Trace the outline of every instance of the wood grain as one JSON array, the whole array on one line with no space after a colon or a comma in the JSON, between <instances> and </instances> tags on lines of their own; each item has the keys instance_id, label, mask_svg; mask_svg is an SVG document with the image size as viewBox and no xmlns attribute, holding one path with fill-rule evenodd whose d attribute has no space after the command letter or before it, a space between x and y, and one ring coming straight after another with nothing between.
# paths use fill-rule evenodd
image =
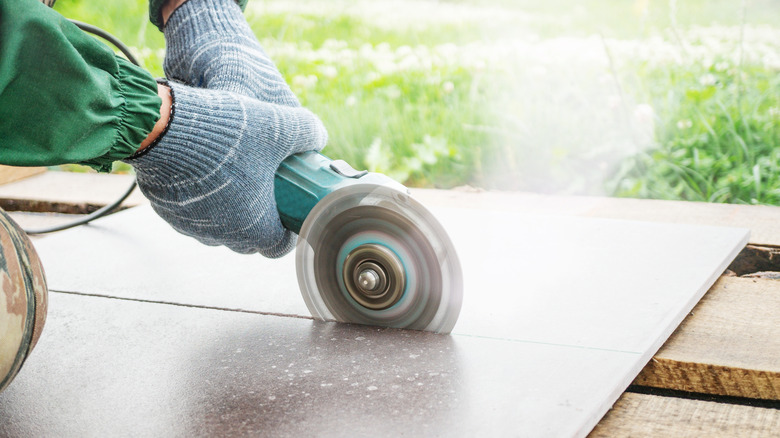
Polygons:
<instances>
[{"instance_id":1,"label":"wood grain","mask_svg":"<svg viewBox=\"0 0 780 438\"><path fill-rule=\"evenodd\" d=\"M0 205L7 204L21 205L19 209L27 211L58 211L64 213L81 213L77 211L67 211L66 205L71 205L80 208L84 206L102 206L114 201L129 187L133 180L133 175L81 173L75 173L52 171L29 178L0 186ZM137 188L125 202L125 206L139 205L148 202Z\"/></svg>"},{"instance_id":2,"label":"wood grain","mask_svg":"<svg viewBox=\"0 0 780 438\"><path fill-rule=\"evenodd\" d=\"M774 280L721 277L678 328L636 379L633 384L711 394L780 400L780 282Z\"/></svg>"},{"instance_id":3,"label":"wood grain","mask_svg":"<svg viewBox=\"0 0 780 438\"><path fill-rule=\"evenodd\" d=\"M589 436L593 438L610 437L708 437L742 437L746 438L777 437L780 430L780 410L678 398L629 393L624 393Z\"/></svg>"},{"instance_id":4,"label":"wood grain","mask_svg":"<svg viewBox=\"0 0 780 438\"><path fill-rule=\"evenodd\" d=\"M0 165L0 185L19 180L35 175L40 174L47 171L45 167L21 167Z\"/></svg>"}]
</instances>

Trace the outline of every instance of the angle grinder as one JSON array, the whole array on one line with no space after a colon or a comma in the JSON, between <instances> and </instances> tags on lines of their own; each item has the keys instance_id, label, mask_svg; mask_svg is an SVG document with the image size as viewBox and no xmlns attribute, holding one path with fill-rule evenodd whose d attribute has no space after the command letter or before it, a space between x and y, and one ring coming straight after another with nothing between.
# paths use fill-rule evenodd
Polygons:
<instances>
[{"instance_id":1,"label":"angle grinder","mask_svg":"<svg viewBox=\"0 0 780 438\"><path fill-rule=\"evenodd\" d=\"M315 319L449 333L456 323L462 303L462 272L456 252L447 234L432 214L410 196L407 188L385 175L356 170L342 160L332 160L314 151L291 156L284 160L275 174L275 196L283 225L299 235L295 256L297 276L302 295L311 314ZM82 225L112 212L129 196L136 186L135 181L118 200L83 218L53 227L24 230L29 234L42 234ZM69 20L81 29L111 42L135 64L139 65L129 48L111 34L94 26L74 20Z\"/></svg>"},{"instance_id":2,"label":"angle grinder","mask_svg":"<svg viewBox=\"0 0 780 438\"><path fill-rule=\"evenodd\" d=\"M456 323L462 303L462 272L454 246L443 228L430 212L410 196L406 187L382 174L356 170L342 160L332 160L317 152L307 152L291 156L283 161L275 175L275 197L283 225L299 235L295 257L298 282L306 305L315 319L449 333Z\"/></svg>"}]
</instances>

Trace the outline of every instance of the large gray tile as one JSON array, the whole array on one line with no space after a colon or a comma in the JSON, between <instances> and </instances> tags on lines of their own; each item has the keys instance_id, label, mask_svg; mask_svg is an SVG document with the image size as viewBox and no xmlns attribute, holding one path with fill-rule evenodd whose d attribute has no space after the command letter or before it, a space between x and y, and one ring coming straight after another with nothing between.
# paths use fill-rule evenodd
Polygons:
<instances>
[{"instance_id":1,"label":"large gray tile","mask_svg":"<svg viewBox=\"0 0 780 438\"><path fill-rule=\"evenodd\" d=\"M412 428L418 434L437 430L445 434L489 433L566 436L587 434L747 241L748 230L522 214L515 212L457 209L435 211L458 248L464 270L464 306L453 337L446 337L321 324L297 318L283 318L271 326L235 328L230 322L213 323L205 334L191 328L180 332L188 341L182 344L213 364L211 346L232 345L233 340L268 333L281 343L267 346L268 355L216 373L208 380L221 388L248 377L252 383L236 388L237 395L257 386L271 387L269 410L296 419L281 426L280 433L300 432L298 423L310 421L278 408L280 390L303 383L303 403L290 405L291 412L304 412L328 424L334 403L355 416L363 406L374 406L362 414L388 427L352 425L358 432L387 434ZM49 237L37 243L52 289L92 294L299 316L309 316L298 290L293 256L277 260L235 254L223 248L209 248L174 232L147 207L139 207L84 227ZM432 351L448 351L435 363L456 363L456 369L429 371L455 375L457 401L435 391L402 393L406 401L398 402L392 396L412 371L396 372L399 366L410 366ZM271 386L265 373L293 362L285 354L285 345L302 345L315 358L324 347L326 353L315 375L314 362L304 362L323 387L343 390L337 402L311 392L317 385L295 371L284 372ZM354 332L372 345L366 361L352 353L319 344L322 330ZM363 395L394 401L391 409L367 400L346 386L351 375L336 372L350 367L342 355L362 363L360 372L372 377L358 385L378 388ZM424 353L399 354L394 336L414 338ZM293 327L302 327L318 343L316 348L298 344L287 333L302 333ZM208 392L192 397L210 405L215 397L228 397ZM272 420L242 419L248 427ZM259 404L259 395L238 396ZM230 362L229 350L220 350L219 356ZM185 369L186 374L203 376L208 373ZM146 379L166 370L148 371ZM421 405L434 410L415 413ZM323 429L324 434L339 434L333 429ZM261 318L247 314L231 318ZM230 418L232 409L219 414ZM161 414L149 406L151 416Z\"/></svg>"},{"instance_id":2,"label":"large gray tile","mask_svg":"<svg viewBox=\"0 0 780 438\"><path fill-rule=\"evenodd\" d=\"M293 254L277 260L267 259L259 255L239 255L223 247L209 247L176 232L147 206L129 209L83 226L49 236L35 244L45 269L50 289L150 300L308 316L308 311L298 291Z\"/></svg>"},{"instance_id":3,"label":"large gray tile","mask_svg":"<svg viewBox=\"0 0 780 438\"><path fill-rule=\"evenodd\" d=\"M637 354L461 336L448 336L329 323L301 319L52 293L48 323L40 342L13 384L0 397L0 436L16 437L39 436L77 437L130 436L525 436L531 437L584 435L592 428L621 391L602 383L611 377L635 372Z\"/></svg>"},{"instance_id":4,"label":"large gray tile","mask_svg":"<svg viewBox=\"0 0 780 438\"><path fill-rule=\"evenodd\" d=\"M657 349L746 243L748 232L742 229L649 223L559 216L524 215L520 213L462 209L440 209L435 211L449 232L460 255L464 274L464 306L454 333L644 353ZM173 231L147 207L139 207L84 227L46 238L37 244L52 289L160 301L306 316L310 315L298 291L293 254L278 260L235 254L226 249L206 247Z\"/></svg>"},{"instance_id":5,"label":"large gray tile","mask_svg":"<svg viewBox=\"0 0 780 438\"><path fill-rule=\"evenodd\" d=\"M523 214L496 211L457 209L438 209L438 215L459 250L464 273L464 306L455 332L485 336L645 353L657 350L747 243L749 232L744 229Z\"/></svg>"}]
</instances>

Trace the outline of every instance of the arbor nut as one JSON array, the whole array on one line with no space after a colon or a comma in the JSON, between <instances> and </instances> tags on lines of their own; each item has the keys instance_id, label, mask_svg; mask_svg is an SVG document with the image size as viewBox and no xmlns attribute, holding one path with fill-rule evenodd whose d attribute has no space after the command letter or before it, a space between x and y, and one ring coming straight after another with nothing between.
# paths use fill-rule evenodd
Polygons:
<instances>
[{"instance_id":1,"label":"arbor nut","mask_svg":"<svg viewBox=\"0 0 780 438\"><path fill-rule=\"evenodd\" d=\"M342 275L348 294L361 306L374 310L382 310L391 307L399 301L403 294L406 282L403 266L394 253L386 247L378 244L364 244L351 251L346 257L343 269Z\"/></svg>"},{"instance_id":2,"label":"arbor nut","mask_svg":"<svg viewBox=\"0 0 780 438\"><path fill-rule=\"evenodd\" d=\"M358 285L365 291L371 292L378 289L379 281L379 276L374 270L370 269L364 269L359 273L358 280Z\"/></svg>"}]
</instances>

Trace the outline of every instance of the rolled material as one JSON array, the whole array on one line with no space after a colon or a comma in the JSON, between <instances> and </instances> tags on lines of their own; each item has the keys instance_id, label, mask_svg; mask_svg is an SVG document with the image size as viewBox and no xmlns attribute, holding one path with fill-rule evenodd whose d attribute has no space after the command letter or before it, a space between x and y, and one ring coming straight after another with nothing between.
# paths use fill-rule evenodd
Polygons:
<instances>
[{"instance_id":1,"label":"rolled material","mask_svg":"<svg viewBox=\"0 0 780 438\"><path fill-rule=\"evenodd\" d=\"M35 249L27 236L22 230L5 212L0 209L0 391L4 390L16 376L40 337L45 322L47 309L47 287L43 269Z\"/></svg>"}]
</instances>

